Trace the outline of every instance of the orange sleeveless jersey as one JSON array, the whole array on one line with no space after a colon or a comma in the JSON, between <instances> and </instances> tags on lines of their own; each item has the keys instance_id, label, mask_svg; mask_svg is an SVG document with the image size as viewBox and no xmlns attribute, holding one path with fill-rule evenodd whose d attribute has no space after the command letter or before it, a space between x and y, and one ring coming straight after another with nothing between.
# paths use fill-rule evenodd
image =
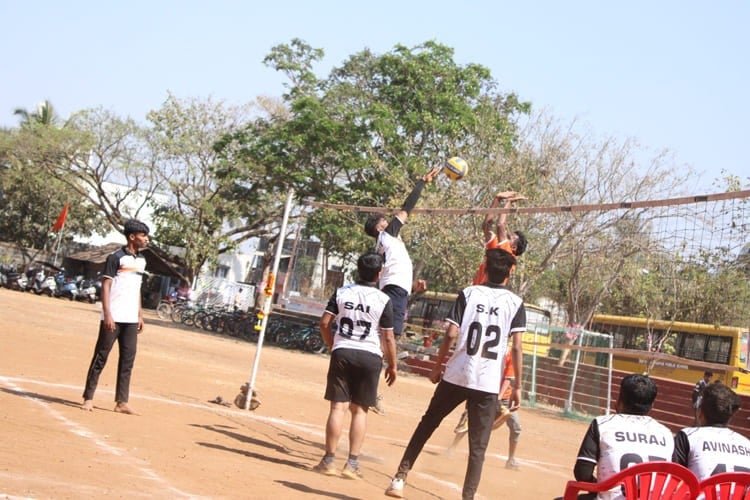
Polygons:
<instances>
[{"instance_id":1,"label":"orange sleeveless jersey","mask_svg":"<svg viewBox=\"0 0 750 500\"><path fill-rule=\"evenodd\" d=\"M515 256L508 239L501 242L499 242L495 234L485 247L487 249L502 249ZM477 285L482 284L487 281L486 266L486 258L483 259L473 280L473 285ZM511 273L515 269L515 265L511 269Z\"/></svg>"}]
</instances>

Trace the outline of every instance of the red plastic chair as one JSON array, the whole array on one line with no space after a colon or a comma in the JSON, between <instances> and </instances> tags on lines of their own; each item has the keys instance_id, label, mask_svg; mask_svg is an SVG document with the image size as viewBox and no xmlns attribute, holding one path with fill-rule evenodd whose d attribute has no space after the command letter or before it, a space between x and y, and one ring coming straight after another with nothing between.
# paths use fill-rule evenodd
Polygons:
<instances>
[{"instance_id":1,"label":"red plastic chair","mask_svg":"<svg viewBox=\"0 0 750 500\"><path fill-rule=\"evenodd\" d=\"M729 472L731 473L721 473L704 479L700 484L701 491L705 496L705 500L750 500L750 473Z\"/></svg>"},{"instance_id":2,"label":"red plastic chair","mask_svg":"<svg viewBox=\"0 0 750 500\"><path fill-rule=\"evenodd\" d=\"M627 468L603 482L597 483L570 481L567 484L563 500L576 500L580 492L605 492L618 486L622 486L626 500L691 500L696 498L700 492L700 485L698 480L690 470L676 463L660 461L637 464Z\"/></svg>"}]
</instances>

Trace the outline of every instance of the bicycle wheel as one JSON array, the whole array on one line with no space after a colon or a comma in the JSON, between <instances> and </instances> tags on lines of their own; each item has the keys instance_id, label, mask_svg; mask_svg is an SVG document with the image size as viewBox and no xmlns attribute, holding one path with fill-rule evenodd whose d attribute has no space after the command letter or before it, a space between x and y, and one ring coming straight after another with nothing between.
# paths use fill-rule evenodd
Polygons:
<instances>
[{"instance_id":1,"label":"bicycle wheel","mask_svg":"<svg viewBox=\"0 0 750 500\"><path fill-rule=\"evenodd\" d=\"M174 306L170 314L170 317L173 322L180 323L182 322L182 313L184 310L184 308L180 306Z\"/></svg>"},{"instance_id":2,"label":"bicycle wheel","mask_svg":"<svg viewBox=\"0 0 750 500\"><path fill-rule=\"evenodd\" d=\"M304 351L311 352L316 354L320 354L326 351L327 347L321 336L315 332L310 335L306 338L304 345Z\"/></svg>"},{"instance_id":3,"label":"bicycle wheel","mask_svg":"<svg viewBox=\"0 0 750 500\"><path fill-rule=\"evenodd\" d=\"M226 323L227 319L224 313L214 313L210 318L211 326L212 330L218 333L223 333L226 328Z\"/></svg>"},{"instance_id":4,"label":"bicycle wheel","mask_svg":"<svg viewBox=\"0 0 750 500\"><path fill-rule=\"evenodd\" d=\"M194 326L195 322L194 321L195 316L197 313L197 311L187 309L182 311L181 318L181 322L186 325L189 326Z\"/></svg>"},{"instance_id":5,"label":"bicycle wheel","mask_svg":"<svg viewBox=\"0 0 750 500\"><path fill-rule=\"evenodd\" d=\"M171 304L167 302L163 302L158 305L156 310L157 314L160 319L165 320L171 317L172 309L173 309Z\"/></svg>"},{"instance_id":6,"label":"bicycle wheel","mask_svg":"<svg viewBox=\"0 0 750 500\"><path fill-rule=\"evenodd\" d=\"M208 331L212 331L210 318L207 312L201 311L195 314L193 318L193 322L195 326Z\"/></svg>"}]
</instances>

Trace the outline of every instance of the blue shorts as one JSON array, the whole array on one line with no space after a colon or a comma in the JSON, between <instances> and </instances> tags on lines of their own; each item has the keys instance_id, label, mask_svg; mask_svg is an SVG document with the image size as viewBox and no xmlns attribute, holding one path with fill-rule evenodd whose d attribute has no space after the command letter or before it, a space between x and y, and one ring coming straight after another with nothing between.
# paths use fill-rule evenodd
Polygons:
<instances>
[{"instance_id":1,"label":"blue shorts","mask_svg":"<svg viewBox=\"0 0 750 500\"><path fill-rule=\"evenodd\" d=\"M399 286L390 284L392 285L386 285L382 290L391 300L393 311L393 328L394 336L398 338L402 334L408 301L408 292Z\"/></svg>"}]
</instances>

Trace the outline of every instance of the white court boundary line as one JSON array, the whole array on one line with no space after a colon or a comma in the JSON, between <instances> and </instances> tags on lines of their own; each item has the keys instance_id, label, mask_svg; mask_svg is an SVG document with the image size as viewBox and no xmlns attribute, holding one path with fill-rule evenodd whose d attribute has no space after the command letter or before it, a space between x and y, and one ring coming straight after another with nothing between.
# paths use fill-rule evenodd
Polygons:
<instances>
[{"instance_id":1,"label":"white court boundary line","mask_svg":"<svg viewBox=\"0 0 750 500\"><path fill-rule=\"evenodd\" d=\"M150 401L203 410L238 418L245 418L292 429L322 438L326 435L321 430L322 425L299 422L273 417L268 417L250 412L239 412L235 409L230 410L220 406L211 406L205 403L193 403L146 395L138 394L138 398ZM550 467L565 469L569 468L557 463L533 460L517 459L521 464L551 475L565 479L569 479L571 474L550 470ZM77 385L54 383L25 378L0 376L0 382L9 384L22 383L80 391L81 387ZM418 471L412 471L411 474L449 488L460 493L463 485L458 485ZM25 391L16 389L30 399L47 407L50 412L69 426L76 425L60 414L48 407L47 403L27 395ZM407 440L397 440L392 437L368 433L367 437L384 441L396 442L405 445ZM426 444L424 448L437 452L444 451L445 447L434 445ZM488 453L486 458L508 459L505 455L494 453ZM195 497L175 489L177 493L191 498ZM114 393L110 390L102 389L97 392ZM166 484L155 472L149 472ZM118 456L122 455L118 449ZM342 432L346 434L346 429Z\"/></svg>"},{"instance_id":2,"label":"white court boundary line","mask_svg":"<svg viewBox=\"0 0 750 500\"><path fill-rule=\"evenodd\" d=\"M96 447L110 455L122 460L123 464L134 468L140 472L145 478L153 483L158 487L166 489L172 495L188 498L198 498L197 496L186 493L173 486L151 469L136 463L127 452L107 443L95 433L76 422L72 421L50 406L49 403L30 395L27 391L14 383L22 380L31 383L42 384L41 382L24 379L12 379L0 376L0 382L9 389L21 394L28 400L44 408L54 419L58 421L73 434L93 442ZM43 383L48 386L52 385L66 387L58 384Z\"/></svg>"}]
</instances>

